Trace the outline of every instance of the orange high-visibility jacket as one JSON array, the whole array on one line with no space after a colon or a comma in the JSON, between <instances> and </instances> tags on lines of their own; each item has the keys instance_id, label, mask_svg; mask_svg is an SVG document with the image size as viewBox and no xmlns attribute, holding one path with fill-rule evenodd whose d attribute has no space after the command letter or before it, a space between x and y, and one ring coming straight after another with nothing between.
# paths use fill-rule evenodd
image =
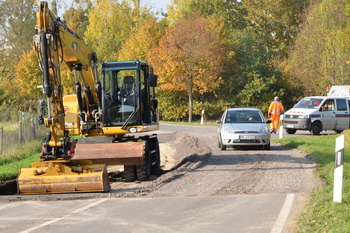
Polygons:
<instances>
[{"instance_id":1,"label":"orange high-visibility jacket","mask_svg":"<svg viewBox=\"0 0 350 233\"><path fill-rule=\"evenodd\" d=\"M269 114L277 114L279 115L283 110L284 112L284 108L282 104L283 103L281 103L278 101L272 101L270 105L268 111Z\"/></svg>"}]
</instances>

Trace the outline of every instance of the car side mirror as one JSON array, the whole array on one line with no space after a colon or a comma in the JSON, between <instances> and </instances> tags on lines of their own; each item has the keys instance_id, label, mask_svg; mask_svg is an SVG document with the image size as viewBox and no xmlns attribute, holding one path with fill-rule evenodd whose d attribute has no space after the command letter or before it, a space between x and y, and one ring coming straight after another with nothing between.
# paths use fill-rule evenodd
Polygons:
<instances>
[{"instance_id":1,"label":"car side mirror","mask_svg":"<svg viewBox=\"0 0 350 233\"><path fill-rule=\"evenodd\" d=\"M152 74L150 78L149 85L152 87L156 87L157 85L157 83L158 75L156 75Z\"/></svg>"},{"instance_id":2,"label":"car side mirror","mask_svg":"<svg viewBox=\"0 0 350 233\"><path fill-rule=\"evenodd\" d=\"M216 122L217 124L221 124L221 120L217 120Z\"/></svg>"},{"instance_id":3,"label":"car side mirror","mask_svg":"<svg viewBox=\"0 0 350 233\"><path fill-rule=\"evenodd\" d=\"M272 121L270 119L265 121L267 122L265 123L270 124Z\"/></svg>"}]
</instances>

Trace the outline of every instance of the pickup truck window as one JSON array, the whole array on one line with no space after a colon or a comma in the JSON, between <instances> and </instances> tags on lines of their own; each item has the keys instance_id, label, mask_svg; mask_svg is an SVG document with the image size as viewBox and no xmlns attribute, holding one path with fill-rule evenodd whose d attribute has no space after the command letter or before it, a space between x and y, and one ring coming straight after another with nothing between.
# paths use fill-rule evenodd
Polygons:
<instances>
[{"instance_id":1,"label":"pickup truck window","mask_svg":"<svg viewBox=\"0 0 350 233\"><path fill-rule=\"evenodd\" d=\"M345 111L349 110L347 108L347 103L345 99L337 99L336 102L337 106L337 110L340 111Z\"/></svg>"}]
</instances>

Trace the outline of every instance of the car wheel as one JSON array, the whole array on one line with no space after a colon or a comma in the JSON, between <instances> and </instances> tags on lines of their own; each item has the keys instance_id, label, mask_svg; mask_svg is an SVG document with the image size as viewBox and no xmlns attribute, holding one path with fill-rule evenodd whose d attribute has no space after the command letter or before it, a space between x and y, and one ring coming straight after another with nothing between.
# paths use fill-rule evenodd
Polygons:
<instances>
[{"instance_id":1,"label":"car wheel","mask_svg":"<svg viewBox=\"0 0 350 233\"><path fill-rule=\"evenodd\" d=\"M226 145L223 144L220 136L219 141L219 146L221 150L222 151L226 150Z\"/></svg>"},{"instance_id":2,"label":"car wheel","mask_svg":"<svg viewBox=\"0 0 350 233\"><path fill-rule=\"evenodd\" d=\"M293 129L286 129L287 134L295 134L297 130Z\"/></svg>"},{"instance_id":3,"label":"car wheel","mask_svg":"<svg viewBox=\"0 0 350 233\"><path fill-rule=\"evenodd\" d=\"M264 145L263 148L265 150L270 150L270 144L266 144L268 145Z\"/></svg>"},{"instance_id":4,"label":"car wheel","mask_svg":"<svg viewBox=\"0 0 350 233\"><path fill-rule=\"evenodd\" d=\"M316 122L312 124L310 131L312 135L319 135L321 133L322 129L322 124L318 122Z\"/></svg>"},{"instance_id":5,"label":"car wheel","mask_svg":"<svg viewBox=\"0 0 350 233\"><path fill-rule=\"evenodd\" d=\"M226 145L221 144L221 148L220 146L221 151L225 151L226 149Z\"/></svg>"}]
</instances>

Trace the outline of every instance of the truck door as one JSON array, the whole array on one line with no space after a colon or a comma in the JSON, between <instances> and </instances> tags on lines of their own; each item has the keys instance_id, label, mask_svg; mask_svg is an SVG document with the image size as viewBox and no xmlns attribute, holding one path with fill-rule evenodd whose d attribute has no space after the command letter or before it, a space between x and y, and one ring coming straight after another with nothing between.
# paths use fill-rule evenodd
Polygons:
<instances>
[{"instance_id":1,"label":"truck door","mask_svg":"<svg viewBox=\"0 0 350 233\"><path fill-rule=\"evenodd\" d=\"M322 122L323 126L323 130L334 130L335 128L336 120L336 116L334 99L327 99L322 105L321 109L320 110L320 118Z\"/></svg>"},{"instance_id":2,"label":"truck door","mask_svg":"<svg viewBox=\"0 0 350 233\"><path fill-rule=\"evenodd\" d=\"M349 112L348 108L347 101L346 99L336 99L336 119L335 130L344 130L349 128Z\"/></svg>"}]
</instances>

